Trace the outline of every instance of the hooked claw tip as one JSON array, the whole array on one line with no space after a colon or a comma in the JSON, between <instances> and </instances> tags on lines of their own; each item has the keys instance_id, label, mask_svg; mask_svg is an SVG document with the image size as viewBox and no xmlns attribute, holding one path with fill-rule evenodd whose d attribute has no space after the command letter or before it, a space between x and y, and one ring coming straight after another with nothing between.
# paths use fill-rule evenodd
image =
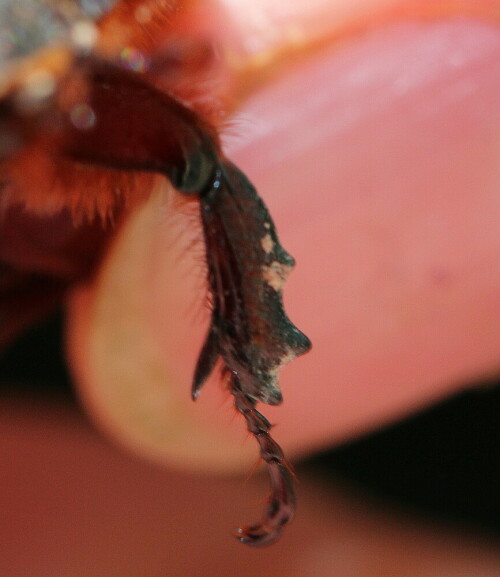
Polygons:
<instances>
[{"instance_id":1,"label":"hooked claw tip","mask_svg":"<svg viewBox=\"0 0 500 577\"><path fill-rule=\"evenodd\" d=\"M256 525L251 527L239 528L238 529L235 536L241 543L252 546L259 547L264 547L272 544L279 539L281 532L281 528L266 529L264 525Z\"/></svg>"}]
</instances>

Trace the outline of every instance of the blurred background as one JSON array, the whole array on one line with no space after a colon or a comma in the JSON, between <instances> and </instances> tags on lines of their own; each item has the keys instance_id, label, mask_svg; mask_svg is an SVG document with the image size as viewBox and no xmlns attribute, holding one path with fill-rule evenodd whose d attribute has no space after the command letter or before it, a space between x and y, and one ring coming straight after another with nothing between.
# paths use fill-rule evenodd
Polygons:
<instances>
[{"instance_id":1,"label":"blurred background","mask_svg":"<svg viewBox=\"0 0 500 577\"><path fill-rule=\"evenodd\" d=\"M500 392L496 382L484 383L408 419L295 465L299 484L299 515L280 543L263 551L243 547L229 535L232 527L257 515L267 485L265 475L250 471L247 476L222 477L194 475L152 465L124 452L97 433L78 406L62 353L62 317L60 313L26 334L7 351L0 361L0 433L1 461L0 572L1 576L90 575L249 575L269 570L278 575L334 575L338 577L372 575L482 575L498 575L500 559L496 552L500 528L498 415Z\"/></svg>"}]
</instances>

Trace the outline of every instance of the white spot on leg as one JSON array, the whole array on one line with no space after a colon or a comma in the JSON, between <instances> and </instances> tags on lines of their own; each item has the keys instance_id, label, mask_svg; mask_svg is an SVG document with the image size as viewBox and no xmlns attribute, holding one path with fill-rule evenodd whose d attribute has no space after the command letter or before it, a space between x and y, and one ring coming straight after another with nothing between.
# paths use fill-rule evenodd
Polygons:
<instances>
[{"instance_id":1,"label":"white spot on leg","mask_svg":"<svg viewBox=\"0 0 500 577\"><path fill-rule=\"evenodd\" d=\"M297 353L290 349L279 358L276 363L275 366L268 371L266 380L267 386L266 388L270 391L269 397L272 397L272 391L281 391L278 382L278 376L282 368L297 357Z\"/></svg>"},{"instance_id":2,"label":"white spot on leg","mask_svg":"<svg viewBox=\"0 0 500 577\"><path fill-rule=\"evenodd\" d=\"M270 254L273 250L274 246L274 242L270 234L265 234L261 239L261 245L263 249L266 254Z\"/></svg>"},{"instance_id":3,"label":"white spot on leg","mask_svg":"<svg viewBox=\"0 0 500 577\"><path fill-rule=\"evenodd\" d=\"M262 272L264 280L275 290L278 292L282 291L284 284L286 279L290 273L293 267L289 265L285 265L277 261L273 261L268 265L262 265Z\"/></svg>"}]
</instances>

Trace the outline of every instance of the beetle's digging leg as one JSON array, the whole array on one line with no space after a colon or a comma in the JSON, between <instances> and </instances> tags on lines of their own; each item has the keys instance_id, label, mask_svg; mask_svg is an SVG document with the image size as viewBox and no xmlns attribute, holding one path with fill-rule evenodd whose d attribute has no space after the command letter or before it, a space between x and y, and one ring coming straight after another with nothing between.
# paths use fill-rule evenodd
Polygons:
<instances>
[{"instance_id":1,"label":"beetle's digging leg","mask_svg":"<svg viewBox=\"0 0 500 577\"><path fill-rule=\"evenodd\" d=\"M295 510L295 495L292 471L284 456L283 451L270 435L271 423L255 409L255 401L243 393L239 387L237 375L233 375L231 389L235 399L235 407L245 418L249 432L256 438L260 446L260 455L267 465L271 483L271 493L261 522L251 526L239 528L236 534L237 539L243 543L255 546L265 546L273 543L280 537L283 527L293 518Z\"/></svg>"}]
</instances>

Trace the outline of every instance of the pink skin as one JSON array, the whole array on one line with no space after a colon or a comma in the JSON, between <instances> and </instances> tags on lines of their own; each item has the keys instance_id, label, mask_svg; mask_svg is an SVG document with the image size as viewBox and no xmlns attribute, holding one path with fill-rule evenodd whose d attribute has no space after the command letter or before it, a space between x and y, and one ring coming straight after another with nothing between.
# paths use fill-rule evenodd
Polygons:
<instances>
[{"instance_id":1,"label":"pink skin","mask_svg":"<svg viewBox=\"0 0 500 577\"><path fill-rule=\"evenodd\" d=\"M280 425L274 433L289 455L307 454L397 419L498 370L500 342L500 221L498 150L499 143L498 78L500 39L496 26L478 21L453 20L427 24L399 23L346 42L295 66L249 99L238 113L226 138L228 156L249 175L270 207L284 246L299 263L285 286L284 297L290 319L312 339L313 351L292 363L281 373L285 401L279 408L259 407L269 420ZM83 396L105 428L142 453L191 467L219 469L246 468L255 458L253 443L242 444L245 428L227 403L228 394L215 382L207 383L196 406L190 406L189 393L193 367L204 336L202 246L191 252L186 246L201 234L185 217L186 209L174 209L163 206L138 234L132 225L124 235L122 258L113 253L102 273L105 280L91 291L80 291L73 301L70 329L70 349ZM132 357L139 376L133 393L109 370ZM132 316L137 306L142 310L132 322L130 352L115 344L125 330L108 328ZM125 277L131 288L114 316L108 316ZM144 348L157 351L158 379L147 376L153 361L142 354ZM154 394L156 399L137 421L137 404ZM144 430L154 421L155 433ZM95 314L97 301L104 313ZM140 255L134 265L133 249Z\"/></svg>"},{"instance_id":2,"label":"pink skin","mask_svg":"<svg viewBox=\"0 0 500 577\"><path fill-rule=\"evenodd\" d=\"M284 291L291 318L309 335L315 346L310 354L289 366L283 378L286 403L265 413L280 424L279 435L293 445L305 450L342 438L424 405L500 367L500 173L498 159L500 113L498 109L500 38L496 27L467 22L444 22L430 25L402 24L374 33L339 51L337 47L252 99L241 114L248 132L228 153L249 173L268 201L285 245L299 262Z\"/></svg>"}]
</instances>

